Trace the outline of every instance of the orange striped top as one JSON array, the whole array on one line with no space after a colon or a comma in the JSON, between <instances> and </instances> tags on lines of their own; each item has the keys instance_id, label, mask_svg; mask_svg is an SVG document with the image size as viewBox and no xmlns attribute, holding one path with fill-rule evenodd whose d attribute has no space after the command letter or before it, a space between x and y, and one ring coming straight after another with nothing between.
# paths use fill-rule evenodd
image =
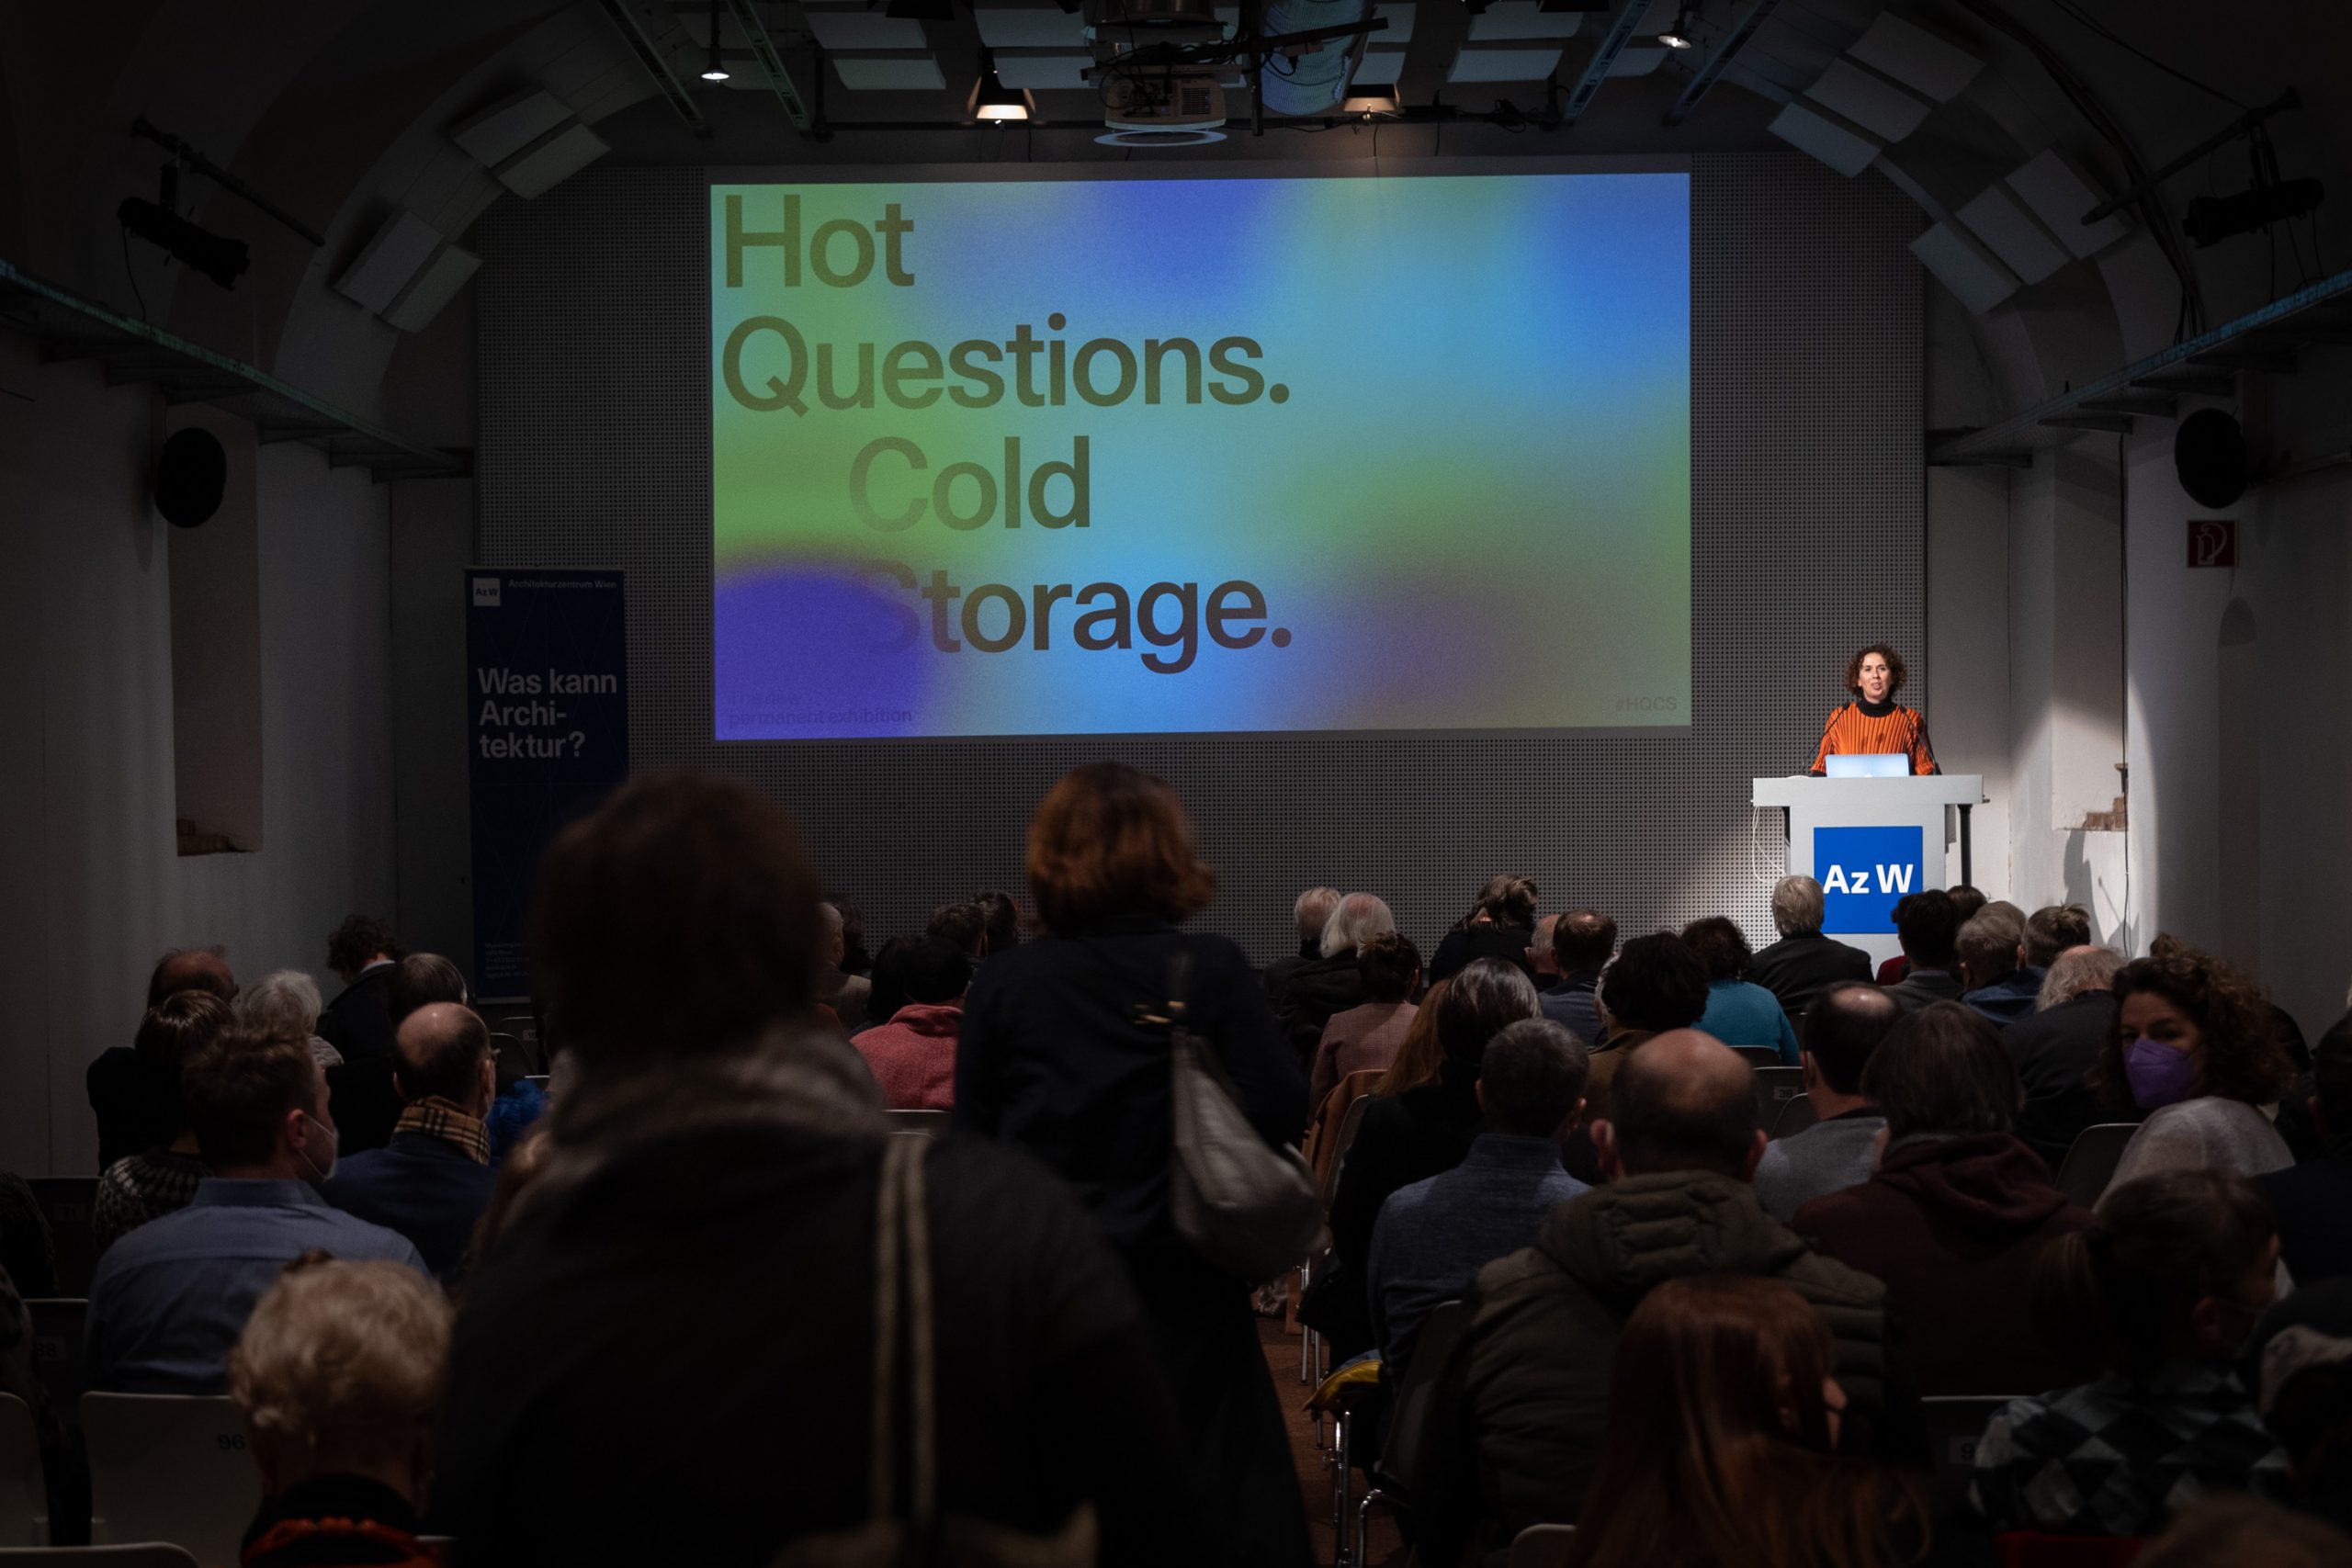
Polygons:
<instances>
[{"instance_id":1,"label":"orange striped top","mask_svg":"<svg viewBox=\"0 0 2352 1568\"><path fill-rule=\"evenodd\" d=\"M1915 776L1939 773L1922 717L1917 709L1887 704L1876 714L1869 712L1860 701L1850 701L1831 713L1809 773L1819 776L1826 772L1826 758L1837 754L1908 754Z\"/></svg>"}]
</instances>

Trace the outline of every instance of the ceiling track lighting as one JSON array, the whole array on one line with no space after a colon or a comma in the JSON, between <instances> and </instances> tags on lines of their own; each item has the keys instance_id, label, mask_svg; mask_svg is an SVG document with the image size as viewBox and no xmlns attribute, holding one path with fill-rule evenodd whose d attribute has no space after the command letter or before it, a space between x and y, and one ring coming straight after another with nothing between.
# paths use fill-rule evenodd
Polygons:
<instances>
[{"instance_id":1,"label":"ceiling track lighting","mask_svg":"<svg viewBox=\"0 0 2352 1568\"><path fill-rule=\"evenodd\" d=\"M1679 9L1671 25L1657 35L1657 41L1668 49L1688 50L1695 47L1696 41L1691 24L1691 12L1687 6Z\"/></svg>"},{"instance_id":2,"label":"ceiling track lighting","mask_svg":"<svg viewBox=\"0 0 2352 1568\"><path fill-rule=\"evenodd\" d=\"M708 11L708 43L706 65L699 74L702 80L716 83L729 81L731 74L722 62L720 51L720 0L711 0Z\"/></svg>"}]
</instances>

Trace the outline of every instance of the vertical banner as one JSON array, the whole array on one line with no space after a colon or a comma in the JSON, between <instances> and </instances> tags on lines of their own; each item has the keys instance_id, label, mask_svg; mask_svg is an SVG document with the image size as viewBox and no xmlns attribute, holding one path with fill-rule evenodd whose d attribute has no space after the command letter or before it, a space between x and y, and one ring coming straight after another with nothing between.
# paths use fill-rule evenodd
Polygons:
<instances>
[{"instance_id":1,"label":"vertical banner","mask_svg":"<svg viewBox=\"0 0 2352 1568\"><path fill-rule=\"evenodd\" d=\"M531 994L526 935L537 863L560 828L589 810L628 775L628 762L624 579L617 570L467 570L469 744L475 944L473 979L478 997L519 999Z\"/></svg>"}]
</instances>

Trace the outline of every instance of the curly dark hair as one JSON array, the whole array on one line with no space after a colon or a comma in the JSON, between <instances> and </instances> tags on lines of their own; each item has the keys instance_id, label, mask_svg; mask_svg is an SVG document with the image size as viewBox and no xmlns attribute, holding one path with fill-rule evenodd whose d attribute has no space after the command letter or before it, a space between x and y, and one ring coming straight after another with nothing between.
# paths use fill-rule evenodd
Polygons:
<instances>
[{"instance_id":1,"label":"curly dark hair","mask_svg":"<svg viewBox=\"0 0 2352 1568\"><path fill-rule=\"evenodd\" d=\"M1631 939L1601 978L1598 997L1613 1027L1659 1032L1690 1026L1703 1014L1709 998L1708 974L1703 961L1679 935L1668 931Z\"/></svg>"},{"instance_id":2,"label":"curly dark hair","mask_svg":"<svg viewBox=\"0 0 2352 1568\"><path fill-rule=\"evenodd\" d=\"M1903 689L1907 680L1907 668L1903 659L1890 645L1883 642L1873 642L1858 650L1849 660L1845 671L1844 684L1849 692L1858 692L1860 688L1860 667L1864 659L1874 652L1884 658L1889 667L1890 680L1888 691L1889 698Z\"/></svg>"},{"instance_id":3,"label":"curly dark hair","mask_svg":"<svg viewBox=\"0 0 2352 1568\"><path fill-rule=\"evenodd\" d=\"M1710 981L1738 979L1753 957L1750 946L1736 923L1724 916L1712 916L1694 920L1684 926L1680 935L1705 964Z\"/></svg>"},{"instance_id":4,"label":"curly dark hair","mask_svg":"<svg viewBox=\"0 0 2352 1568\"><path fill-rule=\"evenodd\" d=\"M327 958L329 967L338 974L355 974L379 954L396 960L406 954L390 923L377 917L356 913L347 916L329 937Z\"/></svg>"},{"instance_id":5,"label":"curly dark hair","mask_svg":"<svg viewBox=\"0 0 2352 1568\"><path fill-rule=\"evenodd\" d=\"M2119 1022L2086 1076L2087 1086L2113 1109L2136 1114L2124 1066L2125 1038L2120 1017L2124 1002L2136 992L2152 992L2170 1002L2197 1026L2203 1055L2200 1093L2260 1106L2278 1100L2294 1080L2294 1068L2274 1029L2270 1007L2256 982L2232 963L2195 948L2168 934L2159 934L2147 956L2126 964L2113 979Z\"/></svg>"}]
</instances>

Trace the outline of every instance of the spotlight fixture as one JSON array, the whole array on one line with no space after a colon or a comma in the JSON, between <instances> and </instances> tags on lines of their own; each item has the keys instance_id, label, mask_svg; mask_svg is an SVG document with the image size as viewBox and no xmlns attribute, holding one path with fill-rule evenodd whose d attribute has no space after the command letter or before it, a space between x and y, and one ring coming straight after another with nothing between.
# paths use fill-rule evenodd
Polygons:
<instances>
[{"instance_id":1,"label":"spotlight fixture","mask_svg":"<svg viewBox=\"0 0 2352 1568\"><path fill-rule=\"evenodd\" d=\"M994 63L992 51L985 49L980 53L979 71L969 105L969 112L977 120L995 122L1025 122L1035 119L1034 105L1027 91L1010 89L1003 85Z\"/></svg>"},{"instance_id":2,"label":"spotlight fixture","mask_svg":"<svg viewBox=\"0 0 2352 1568\"><path fill-rule=\"evenodd\" d=\"M1667 48L1680 51L1693 48L1696 42L1691 27L1690 11L1686 7L1678 10L1672 25L1657 34L1657 41Z\"/></svg>"},{"instance_id":3,"label":"spotlight fixture","mask_svg":"<svg viewBox=\"0 0 2352 1568\"><path fill-rule=\"evenodd\" d=\"M249 265L248 248L243 241L211 233L163 205L136 197L126 197L118 208L118 222L130 233L155 245L226 290L232 288Z\"/></svg>"},{"instance_id":4,"label":"spotlight fixture","mask_svg":"<svg viewBox=\"0 0 2352 1568\"><path fill-rule=\"evenodd\" d=\"M720 19L719 0L711 0L708 12L708 46L706 64L700 74L701 79L710 82L723 82L730 79L730 73L721 61L719 38Z\"/></svg>"},{"instance_id":5,"label":"spotlight fixture","mask_svg":"<svg viewBox=\"0 0 2352 1568\"><path fill-rule=\"evenodd\" d=\"M1346 116L1378 116L1397 114L1400 105L1399 95L1395 85L1350 85L1343 97L1340 111Z\"/></svg>"}]
</instances>

